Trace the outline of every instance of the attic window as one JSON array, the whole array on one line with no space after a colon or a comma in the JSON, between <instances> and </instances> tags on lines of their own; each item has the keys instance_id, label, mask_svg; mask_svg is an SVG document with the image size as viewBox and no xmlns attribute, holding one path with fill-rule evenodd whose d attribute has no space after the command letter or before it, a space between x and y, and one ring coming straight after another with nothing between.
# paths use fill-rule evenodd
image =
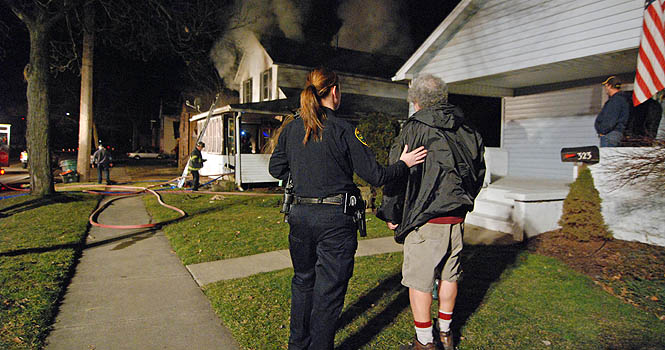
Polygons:
<instances>
[{"instance_id":1,"label":"attic window","mask_svg":"<svg viewBox=\"0 0 665 350\"><path fill-rule=\"evenodd\" d=\"M247 103L252 102L252 78L250 78L244 82L243 87L243 103Z\"/></svg>"},{"instance_id":2,"label":"attic window","mask_svg":"<svg viewBox=\"0 0 665 350\"><path fill-rule=\"evenodd\" d=\"M261 76L261 101L270 100L271 98L271 87L272 83L271 81L272 75L272 71L269 67L269 69L263 72Z\"/></svg>"}]
</instances>

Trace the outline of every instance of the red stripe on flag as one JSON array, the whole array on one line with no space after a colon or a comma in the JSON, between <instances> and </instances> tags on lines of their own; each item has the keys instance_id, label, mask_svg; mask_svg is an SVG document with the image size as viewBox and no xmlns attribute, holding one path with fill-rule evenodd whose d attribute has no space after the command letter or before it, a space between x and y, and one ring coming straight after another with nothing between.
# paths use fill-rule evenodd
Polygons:
<instances>
[{"instance_id":1,"label":"red stripe on flag","mask_svg":"<svg viewBox=\"0 0 665 350\"><path fill-rule=\"evenodd\" d=\"M646 1L642 29L642 38L641 38L637 69L634 86L633 101L635 106L645 101L659 91L665 88L665 31L663 22L664 14L663 5L663 0L656 0L654 1ZM650 81L653 83L648 85L646 80ZM647 49L652 55L647 54Z\"/></svg>"}]
</instances>

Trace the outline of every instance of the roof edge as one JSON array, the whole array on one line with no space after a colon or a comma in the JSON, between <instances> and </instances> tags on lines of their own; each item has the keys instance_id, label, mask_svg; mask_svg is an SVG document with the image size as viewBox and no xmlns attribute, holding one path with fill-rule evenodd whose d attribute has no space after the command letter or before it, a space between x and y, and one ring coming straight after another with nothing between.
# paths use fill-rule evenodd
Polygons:
<instances>
[{"instance_id":1,"label":"roof edge","mask_svg":"<svg viewBox=\"0 0 665 350\"><path fill-rule=\"evenodd\" d=\"M455 25L460 20L464 19L463 15L471 16L475 11L474 7L479 0L462 0L453 10L421 45L392 78L393 81L409 80L413 78L412 74L408 71L427 54L430 49L438 40L442 35L448 31L457 29Z\"/></svg>"}]
</instances>

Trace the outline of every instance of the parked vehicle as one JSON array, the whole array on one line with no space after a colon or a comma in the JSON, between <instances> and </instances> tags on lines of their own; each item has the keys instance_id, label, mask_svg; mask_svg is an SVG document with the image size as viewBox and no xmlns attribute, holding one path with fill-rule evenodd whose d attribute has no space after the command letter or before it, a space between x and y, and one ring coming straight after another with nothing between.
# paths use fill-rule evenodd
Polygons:
<instances>
[{"instance_id":1,"label":"parked vehicle","mask_svg":"<svg viewBox=\"0 0 665 350\"><path fill-rule=\"evenodd\" d=\"M133 152L127 153L127 157L135 159L137 160L144 159L162 159L166 157L164 154L157 152L145 149L140 149L138 150Z\"/></svg>"}]
</instances>

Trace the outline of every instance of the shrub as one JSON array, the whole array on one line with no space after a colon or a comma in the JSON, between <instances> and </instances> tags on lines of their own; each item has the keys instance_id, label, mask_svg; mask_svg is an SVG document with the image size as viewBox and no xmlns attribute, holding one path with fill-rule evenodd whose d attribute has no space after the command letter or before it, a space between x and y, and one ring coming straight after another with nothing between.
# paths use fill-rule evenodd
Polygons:
<instances>
[{"instance_id":1,"label":"shrub","mask_svg":"<svg viewBox=\"0 0 665 350\"><path fill-rule=\"evenodd\" d=\"M601 211L601 199L594 185L590 170L584 165L580 170L576 181L571 184L569 193L564 201L563 208L563 212L559 224L562 228L561 232L567 237L581 241L598 240L604 240L611 239L612 235L604 221Z\"/></svg>"},{"instance_id":2,"label":"shrub","mask_svg":"<svg viewBox=\"0 0 665 350\"><path fill-rule=\"evenodd\" d=\"M388 159L391 145L398 134L400 130L400 124L396 118L380 113L371 113L362 117L359 121L357 128L363 136L367 144L374 153L379 164L386 166L388 163ZM379 205L382 197L381 189L371 186L369 198L364 198L373 209L375 205ZM368 183L355 175L353 181L362 187L369 187Z\"/></svg>"}]
</instances>

